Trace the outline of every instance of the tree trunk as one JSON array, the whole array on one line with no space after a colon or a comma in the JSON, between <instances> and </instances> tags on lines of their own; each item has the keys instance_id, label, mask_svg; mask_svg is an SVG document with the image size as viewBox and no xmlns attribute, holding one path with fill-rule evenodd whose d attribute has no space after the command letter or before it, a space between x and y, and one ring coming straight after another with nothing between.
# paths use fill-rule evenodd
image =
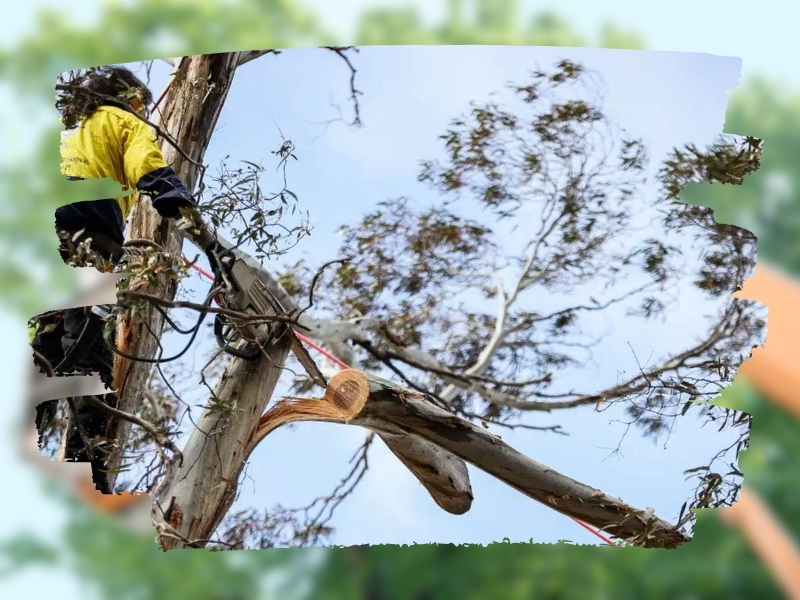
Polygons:
<instances>
[{"instance_id":1,"label":"tree trunk","mask_svg":"<svg viewBox=\"0 0 800 600\"><path fill-rule=\"evenodd\" d=\"M214 392L216 402L207 407L197 421L184 450L182 463L164 491L159 493L153 508L154 521L158 524L166 521L176 537L162 536L161 542L163 549L194 547L202 547L225 516L236 496L240 476L248 457L247 442L252 438L280 377L290 348L289 336L284 336L266 350L266 355L256 361L248 361L237 358L231 360Z\"/></svg>"},{"instance_id":2,"label":"tree trunk","mask_svg":"<svg viewBox=\"0 0 800 600\"><path fill-rule=\"evenodd\" d=\"M200 167L235 74L239 53L229 53L193 56L182 58L167 94L162 102L160 128L168 132L176 143L192 160L188 160L165 139L160 142L166 163L171 165L188 189L192 190L197 183L201 171ZM164 322L159 312L149 305L133 319L129 313L123 314L117 326L117 346L128 355L150 359L155 358ZM181 257L182 237L170 221L163 220L155 211L147 198L142 198L134 208L128 232L127 239L144 239L156 242L170 255ZM114 387L119 396L119 410L135 414L138 410L152 364L123 358L118 355L115 360ZM117 441L108 466L110 483L113 487L123 460L131 423L113 418L108 427L108 437ZM135 275L123 281L121 285L169 300L174 299L178 286L168 273L161 273L153 283Z\"/></svg>"}]
</instances>

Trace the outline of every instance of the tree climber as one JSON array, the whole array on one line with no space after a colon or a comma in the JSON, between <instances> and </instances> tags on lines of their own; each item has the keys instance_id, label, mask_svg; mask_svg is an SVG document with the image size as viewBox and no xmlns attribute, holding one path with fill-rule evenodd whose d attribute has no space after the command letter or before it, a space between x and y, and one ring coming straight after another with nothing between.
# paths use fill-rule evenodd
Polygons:
<instances>
[{"instance_id":1,"label":"tree climber","mask_svg":"<svg viewBox=\"0 0 800 600\"><path fill-rule=\"evenodd\" d=\"M55 215L55 228L60 240L59 252L66 263L75 260L77 244L89 238L89 247L103 260L83 262L105 271L118 264L123 254L125 224L139 195L149 196L156 211L165 219L180 218L180 208L196 205L192 195L163 157L152 129L144 119L148 118L152 95L146 85L124 66L92 68L59 86L60 93L56 105L62 117L61 172L71 180L111 178L132 194L121 198L79 202L57 208ZM30 320L30 338L32 347L47 360L55 375L84 375L98 373L105 386L111 389L114 353L102 336L103 320L86 307L49 311ZM72 398L74 413L71 417L65 445L65 460L91 462L94 483L102 493L111 493L104 470L108 451L102 448L109 413L92 407L84 398ZM36 424L41 448L44 431L55 414L58 400L50 400L37 406ZM117 403L116 394L108 393L100 399L114 408Z\"/></svg>"}]
</instances>

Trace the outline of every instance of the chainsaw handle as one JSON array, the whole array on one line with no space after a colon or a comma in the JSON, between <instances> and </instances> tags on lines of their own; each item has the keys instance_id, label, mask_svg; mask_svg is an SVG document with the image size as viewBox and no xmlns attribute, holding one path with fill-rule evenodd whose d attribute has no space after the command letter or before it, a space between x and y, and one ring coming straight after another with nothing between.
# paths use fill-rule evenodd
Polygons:
<instances>
[{"instance_id":1,"label":"chainsaw handle","mask_svg":"<svg viewBox=\"0 0 800 600\"><path fill-rule=\"evenodd\" d=\"M194 243L203 251L207 253L219 243L217 237L203 221L198 218L191 226L197 231L188 230Z\"/></svg>"},{"instance_id":2,"label":"chainsaw handle","mask_svg":"<svg viewBox=\"0 0 800 600\"><path fill-rule=\"evenodd\" d=\"M215 274L219 274L218 254L224 253L229 250L220 241L214 232L207 226L198 210L194 206L188 210L182 210L182 218L178 224L178 228L183 230L187 237L208 257L211 268Z\"/></svg>"}]
</instances>

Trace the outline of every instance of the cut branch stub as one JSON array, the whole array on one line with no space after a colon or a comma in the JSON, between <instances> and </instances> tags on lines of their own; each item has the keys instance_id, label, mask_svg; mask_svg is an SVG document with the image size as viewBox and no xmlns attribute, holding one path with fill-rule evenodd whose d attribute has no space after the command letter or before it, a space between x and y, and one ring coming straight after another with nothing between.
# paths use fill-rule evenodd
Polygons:
<instances>
[{"instance_id":1,"label":"cut branch stub","mask_svg":"<svg viewBox=\"0 0 800 600\"><path fill-rule=\"evenodd\" d=\"M367 378L362 372L355 369L346 369L336 374L329 382L324 399L334 407L339 410L345 423L347 423L360 413L369 398L370 386Z\"/></svg>"},{"instance_id":2,"label":"cut branch stub","mask_svg":"<svg viewBox=\"0 0 800 600\"><path fill-rule=\"evenodd\" d=\"M364 373L355 369L346 369L333 376L329 381L324 398L310 398L286 397L279 402L260 419L259 424L248 447L248 455L265 436L278 427L297 421L314 421L348 423L362 411L369 397L370 389L369 381Z\"/></svg>"}]
</instances>

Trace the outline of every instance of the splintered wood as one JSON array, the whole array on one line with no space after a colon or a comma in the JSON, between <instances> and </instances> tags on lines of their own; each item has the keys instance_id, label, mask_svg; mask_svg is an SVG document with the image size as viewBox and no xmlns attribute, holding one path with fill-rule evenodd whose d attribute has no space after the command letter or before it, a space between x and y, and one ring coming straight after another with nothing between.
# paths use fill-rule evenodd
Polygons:
<instances>
[{"instance_id":1,"label":"splintered wood","mask_svg":"<svg viewBox=\"0 0 800 600\"><path fill-rule=\"evenodd\" d=\"M292 422L314 420L344 423L348 423L362 411L369 397L370 390L369 381L364 373L355 369L346 369L334 375L328 383L324 397L320 398L306 398L286 397L262 416L250 446L255 447L263 438L276 428Z\"/></svg>"}]
</instances>

